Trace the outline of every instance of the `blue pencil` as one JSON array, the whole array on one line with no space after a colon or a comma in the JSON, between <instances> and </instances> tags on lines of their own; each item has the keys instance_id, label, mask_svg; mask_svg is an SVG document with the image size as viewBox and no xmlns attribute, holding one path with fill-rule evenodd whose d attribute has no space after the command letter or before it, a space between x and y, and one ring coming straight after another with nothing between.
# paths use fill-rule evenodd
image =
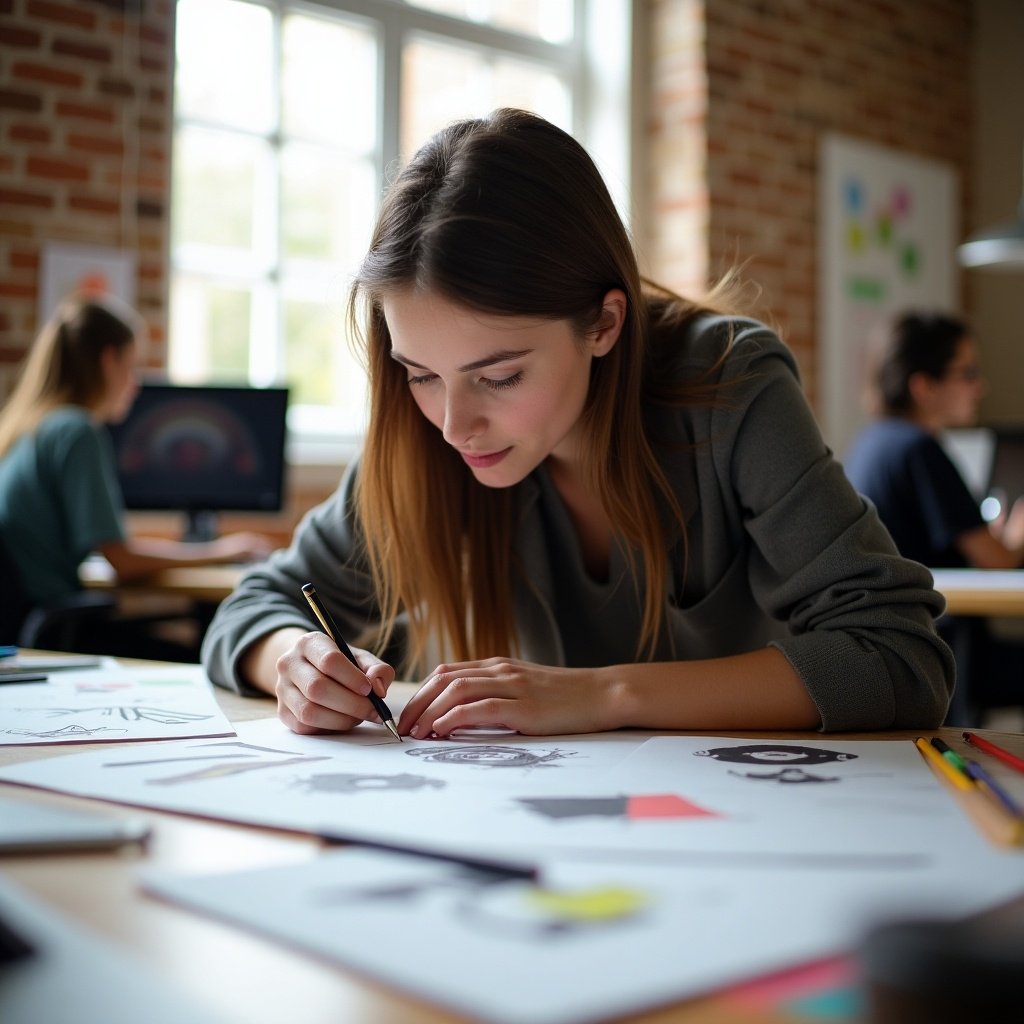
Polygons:
<instances>
[{"instance_id":1,"label":"blue pencil","mask_svg":"<svg viewBox=\"0 0 1024 1024\"><path fill-rule=\"evenodd\" d=\"M967 759L966 764L967 774L976 781L983 784L1009 812L1019 819L1024 819L1024 811L1003 787L993 779L991 775L977 762Z\"/></svg>"}]
</instances>

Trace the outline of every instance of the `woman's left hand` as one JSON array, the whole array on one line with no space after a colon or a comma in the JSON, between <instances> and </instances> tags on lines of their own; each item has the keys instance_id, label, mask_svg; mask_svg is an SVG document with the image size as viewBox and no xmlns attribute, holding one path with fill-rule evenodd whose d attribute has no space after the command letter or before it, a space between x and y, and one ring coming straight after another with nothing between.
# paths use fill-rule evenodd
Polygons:
<instances>
[{"instance_id":1,"label":"woman's left hand","mask_svg":"<svg viewBox=\"0 0 1024 1024\"><path fill-rule=\"evenodd\" d=\"M440 665L411 699L400 716L398 731L416 738L443 737L458 729L483 726L501 726L527 735L546 735L603 731L619 727L611 707L614 688L605 670L548 667L508 658L491 659Z\"/></svg>"}]
</instances>

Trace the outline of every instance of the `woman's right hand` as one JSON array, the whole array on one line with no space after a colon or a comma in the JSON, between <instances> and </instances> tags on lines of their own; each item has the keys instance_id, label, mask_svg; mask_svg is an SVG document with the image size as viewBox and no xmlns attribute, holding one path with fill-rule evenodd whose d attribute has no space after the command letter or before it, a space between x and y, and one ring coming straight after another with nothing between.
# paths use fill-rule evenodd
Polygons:
<instances>
[{"instance_id":1,"label":"woman's right hand","mask_svg":"<svg viewBox=\"0 0 1024 1024\"><path fill-rule=\"evenodd\" d=\"M381 722L368 696L371 686L382 699L395 677L395 670L368 651L353 649L360 666L354 666L327 635L315 631L300 635L277 659L275 693L278 703L278 717L292 731L299 734L345 733L364 721Z\"/></svg>"}]
</instances>

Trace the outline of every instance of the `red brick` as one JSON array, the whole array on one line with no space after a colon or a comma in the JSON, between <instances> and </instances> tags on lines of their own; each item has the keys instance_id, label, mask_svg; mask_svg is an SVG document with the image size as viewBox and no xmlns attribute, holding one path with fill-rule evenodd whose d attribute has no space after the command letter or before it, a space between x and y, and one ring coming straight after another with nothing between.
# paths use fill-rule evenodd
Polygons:
<instances>
[{"instance_id":1,"label":"red brick","mask_svg":"<svg viewBox=\"0 0 1024 1024\"><path fill-rule=\"evenodd\" d=\"M67 142L70 149L97 154L114 155L122 155L124 151L124 141L120 138L70 133L67 138Z\"/></svg>"},{"instance_id":2,"label":"red brick","mask_svg":"<svg viewBox=\"0 0 1024 1024\"><path fill-rule=\"evenodd\" d=\"M42 20L74 25L87 29L93 29L96 24L96 17L82 2L71 4L58 3L47 0L29 0L26 10L29 16Z\"/></svg>"},{"instance_id":3,"label":"red brick","mask_svg":"<svg viewBox=\"0 0 1024 1024\"><path fill-rule=\"evenodd\" d=\"M67 201L70 209L115 215L120 213L121 207L118 201L80 194L71 194Z\"/></svg>"},{"instance_id":4,"label":"red brick","mask_svg":"<svg viewBox=\"0 0 1024 1024\"><path fill-rule=\"evenodd\" d=\"M60 69L47 65L25 61L14 64L11 70L13 78L28 81L39 82L71 88L80 88L83 84L84 80L81 74Z\"/></svg>"},{"instance_id":5,"label":"red brick","mask_svg":"<svg viewBox=\"0 0 1024 1024\"><path fill-rule=\"evenodd\" d=\"M52 52L58 55L75 57L101 63L110 63L112 59L112 51L108 46L78 42L77 40L58 38L52 43Z\"/></svg>"},{"instance_id":6,"label":"red brick","mask_svg":"<svg viewBox=\"0 0 1024 1024\"><path fill-rule=\"evenodd\" d=\"M59 118L77 118L106 123L113 123L115 119L115 111L111 106L66 100L58 100L55 106L55 112Z\"/></svg>"},{"instance_id":7,"label":"red brick","mask_svg":"<svg viewBox=\"0 0 1024 1024\"><path fill-rule=\"evenodd\" d=\"M21 189L0 187L0 205L17 206L24 206L40 208L52 208L55 203L51 195Z\"/></svg>"},{"instance_id":8,"label":"red brick","mask_svg":"<svg viewBox=\"0 0 1024 1024\"><path fill-rule=\"evenodd\" d=\"M36 296L36 288L34 284L22 284L0 279L0 295L9 298L29 298L34 299Z\"/></svg>"},{"instance_id":9,"label":"red brick","mask_svg":"<svg viewBox=\"0 0 1024 1024\"><path fill-rule=\"evenodd\" d=\"M52 139L52 134L48 128L35 123L12 124L8 132L8 138L13 141L47 143Z\"/></svg>"},{"instance_id":10,"label":"red brick","mask_svg":"<svg viewBox=\"0 0 1024 1024\"><path fill-rule=\"evenodd\" d=\"M33 250L16 250L11 251L9 258L9 263L11 267L27 269L37 270L40 262L39 253Z\"/></svg>"},{"instance_id":11,"label":"red brick","mask_svg":"<svg viewBox=\"0 0 1024 1024\"><path fill-rule=\"evenodd\" d=\"M8 24L0 27L0 44L11 47L36 48L40 45L42 38L41 33L31 29Z\"/></svg>"},{"instance_id":12,"label":"red brick","mask_svg":"<svg viewBox=\"0 0 1024 1024\"><path fill-rule=\"evenodd\" d=\"M30 157L27 162L27 170L30 175L53 180L76 181L88 181L89 173L87 166L77 161L38 157Z\"/></svg>"},{"instance_id":13,"label":"red brick","mask_svg":"<svg viewBox=\"0 0 1024 1024\"><path fill-rule=\"evenodd\" d=\"M0 109L10 109L37 112L42 109L42 100L39 95L16 90L0 90Z\"/></svg>"},{"instance_id":14,"label":"red brick","mask_svg":"<svg viewBox=\"0 0 1024 1024\"><path fill-rule=\"evenodd\" d=\"M125 97L126 98L134 97L136 93L135 86L128 80L121 78L101 78L97 84L98 91L104 95Z\"/></svg>"}]
</instances>

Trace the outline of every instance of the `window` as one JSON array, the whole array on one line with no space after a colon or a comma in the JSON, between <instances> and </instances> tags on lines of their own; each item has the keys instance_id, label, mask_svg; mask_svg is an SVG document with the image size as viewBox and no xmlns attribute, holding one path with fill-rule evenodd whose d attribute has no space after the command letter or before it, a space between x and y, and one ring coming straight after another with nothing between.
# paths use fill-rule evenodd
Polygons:
<instances>
[{"instance_id":1,"label":"window","mask_svg":"<svg viewBox=\"0 0 1024 1024\"><path fill-rule=\"evenodd\" d=\"M509 104L533 109L588 142L586 17L589 8L623 8L621 0L322 0L177 0L177 19L169 372L174 380L246 380L258 385L286 381L292 389L291 431L303 441L327 440L330 460L337 460L339 439L356 440L364 423L365 379L347 344L345 316L349 281L367 246L386 173L447 122Z\"/></svg>"}]
</instances>

